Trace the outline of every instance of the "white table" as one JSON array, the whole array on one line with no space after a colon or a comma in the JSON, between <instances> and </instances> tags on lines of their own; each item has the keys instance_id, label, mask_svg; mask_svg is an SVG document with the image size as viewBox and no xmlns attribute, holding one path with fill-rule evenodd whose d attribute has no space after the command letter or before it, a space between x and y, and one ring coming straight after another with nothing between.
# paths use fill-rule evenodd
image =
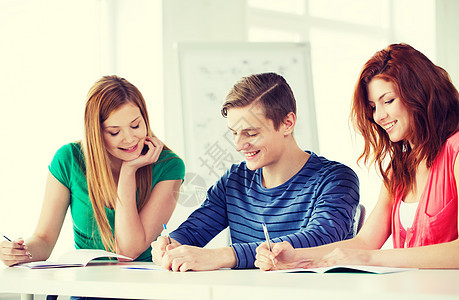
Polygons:
<instances>
[{"instance_id":1,"label":"white table","mask_svg":"<svg viewBox=\"0 0 459 300\"><path fill-rule=\"evenodd\" d=\"M383 300L402 299L459 299L459 270L423 270L386 274L354 274L346 273L324 274L294 273L268 273L257 270L222 270L207 272L198 272L176 273L165 271L126 270L119 264L97 264L86 267L34 270L15 268L0 269L0 293L16 293L23 294L23 299L33 299L33 294L51 294L139 299L202 299L206 300L243 299L283 300L288 299L348 299Z\"/></svg>"}]
</instances>

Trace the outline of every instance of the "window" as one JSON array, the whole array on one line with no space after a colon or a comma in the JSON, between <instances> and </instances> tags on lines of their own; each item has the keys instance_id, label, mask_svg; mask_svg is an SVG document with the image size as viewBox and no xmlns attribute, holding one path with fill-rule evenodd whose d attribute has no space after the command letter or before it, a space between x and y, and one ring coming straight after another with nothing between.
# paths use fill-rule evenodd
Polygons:
<instances>
[{"instance_id":1,"label":"window","mask_svg":"<svg viewBox=\"0 0 459 300\"><path fill-rule=\"evenodd\" d=\"M0 227L7 235L28 237L32 234L41 209L47 173L47 167L57 149L64 144L83 139L83 120L85 97L91 85L107 70L103 68L107 54L102 52L101 2L92 0L69 1L51 0L42 1L3 1L0 11L0 63L2 67L0 97L2 101L2 114L0 121L2 144L0 151L0 197L3 207L0 211ZM71 220L67 218L63 231L56 247L72 248L73 240L71 229Z\"/></svg>"}]
</instances>

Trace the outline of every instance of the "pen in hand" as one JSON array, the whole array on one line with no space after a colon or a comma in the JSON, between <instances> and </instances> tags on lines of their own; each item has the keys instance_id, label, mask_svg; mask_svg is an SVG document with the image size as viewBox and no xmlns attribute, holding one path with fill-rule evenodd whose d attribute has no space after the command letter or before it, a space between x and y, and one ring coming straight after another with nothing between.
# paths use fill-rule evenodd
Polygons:
<instances>
[{"instance_id":1,"label":"pen in hand","mask_svg":"<svg viewBox=\"0 0 459 300\"><path fill-rule=\"evenodd\" d=\"M1 234L3 238L7 240L9 242L13 242L12 240L5 235L3 234ZM30 258L32 258L32 254L31 256L30 252L26 251L26 255Z\"/></svg>"},{"instance_id":2,"label":"pen in hand","mask_svg":"<svg viewBox=\"0 0 459 300\"><path fill-rule=\"evenodd\" d=\"M168 243L171 244L171 240L169 234L167 230L167 228L165 224L163 224L163 226L166 236L168 240Z\"/></svg>"},{"instance_id":3,"label":"pen in hand","mask_svg":"<svg viewBox=\"0 0 459 300\"><path fill-rule=\"evenodd\" d=\"M262 223L262 225L265 237L267 244L268 250L271 251L272 251L271 243L270 240L269 235L266 224L264 223ZM274 267L276 267L275 262L274 264L274 259L271 259L272 262Z\"/></svg>"}]
</instances>

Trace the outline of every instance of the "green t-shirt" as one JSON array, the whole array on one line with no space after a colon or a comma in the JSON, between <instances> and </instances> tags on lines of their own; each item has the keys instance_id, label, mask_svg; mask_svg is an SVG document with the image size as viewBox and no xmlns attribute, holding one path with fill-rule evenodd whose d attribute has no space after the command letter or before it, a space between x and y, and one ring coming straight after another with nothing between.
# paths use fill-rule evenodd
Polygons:
<instances>
[{"instance_id":1,"label":"green t-shirt","mask_svg":"<svg viewBox=\"0 0 459 300\"><path fill-rule=\"evenodd\" d=\"M74 239L76 249L105 249L103 245L94 215L88 192L85 170L84 156L81 147L80 143L71 143L63 146L57 151L49 166L49 170L54 177L62 184L70 190L70 206L73 223ZM157 162L152 165L152 189L159 181L170 180L184 180L185 167L183 161L176 154L169 150L163 150L160 155ZM115 227L115 210L106 208L106 214L113 232ZM152 261L151 252L151 246L146 251L139 256L135 261Z\"/></svg>"}]
</instances>

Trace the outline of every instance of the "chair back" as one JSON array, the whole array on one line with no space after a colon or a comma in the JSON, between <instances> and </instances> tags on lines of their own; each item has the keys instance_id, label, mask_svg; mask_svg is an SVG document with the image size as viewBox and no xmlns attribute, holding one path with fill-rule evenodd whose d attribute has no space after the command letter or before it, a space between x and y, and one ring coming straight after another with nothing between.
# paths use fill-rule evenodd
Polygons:
<instances>
[{"instance_id":1,"label":"chair back","mask_svg":"<svg viewBox=\"0 0 459 300\"><path fill-rule=\"evenodd\" d=\"M365 218L366 211L364 206L363 204L359 204L357 208L354 220L354 236L358 233L362 226L364 222Z\"/></svg>"}]
</instances>

